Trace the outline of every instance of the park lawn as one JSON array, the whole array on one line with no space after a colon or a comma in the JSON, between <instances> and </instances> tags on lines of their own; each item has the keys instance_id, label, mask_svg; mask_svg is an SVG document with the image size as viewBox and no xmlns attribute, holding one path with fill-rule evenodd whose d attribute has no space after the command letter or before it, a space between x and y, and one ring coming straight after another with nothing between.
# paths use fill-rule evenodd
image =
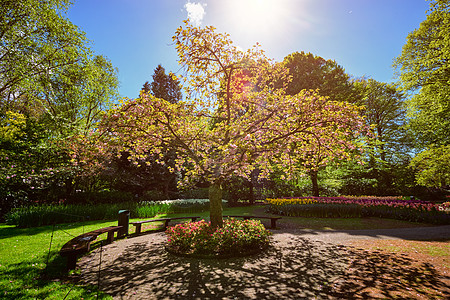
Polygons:
<instances>
[{"instance_id":1,"label":"park lawn","mask_svg":"<svg viewBox=\"0 0 450 300\"><path fill-rule=\"evenodd\" d=\"M97 294L95 287L79 286L72 284L64 274L65 260L57 254L62 245L75 236L96 229L117 224L117 221L92 221L76 224L57 224L53 232L53 226L46 226L35 228L18 228L0 223L0 299L63 299L70 290L70 294L65 299L93 299ZM110 297L100 294L98 299L110 299ZM106 234L99 237L99 241L106 238ZM52 239L52 244L49 255L50 242ZM49 262L46 270L47 257Z\"/></svg>"},{"instance_id":2,"label":"park lawn","mask_svg":"<svg viewBox=\"0 0 450 300\"><path fill-rule=\"evenodd\" d=\"M64 274L65 261L58 253L63 244L75 236L103 227L117 225L117 221L91 221L87 222L56 225L53 231L53 226L44 226L36 228L18 228L0 223L0 299L62 299L68 294L67 299L89 299L96 298L97 292L96 287L90 286L85 286L74 284L70 274ZM342 229L366 229L389 228L425 225L415 223L392 220L378 219L374 220L358 219L324 219L284 217L278 221L282 225L299 226L304 228L337 230ZM225 207L223 213L225 215L243 215L248 214L265 215L263 206L247 206L243 207ZM185 216L199 216L205 219L209 219L209 212L187 214L161 214L154 217L155 218ZM98 247L101 241L107 238L105 233L93 243L92 248ZM162 224L153 224L144 230L153 229L160 229ZM100 293L98 299L112 299L107 295ZM130 234L134 232L134 226L130 226ZM429 245L433 249L433 242ZM439 244L436 251L440 251Z\"/></svg>"}]
</instances>

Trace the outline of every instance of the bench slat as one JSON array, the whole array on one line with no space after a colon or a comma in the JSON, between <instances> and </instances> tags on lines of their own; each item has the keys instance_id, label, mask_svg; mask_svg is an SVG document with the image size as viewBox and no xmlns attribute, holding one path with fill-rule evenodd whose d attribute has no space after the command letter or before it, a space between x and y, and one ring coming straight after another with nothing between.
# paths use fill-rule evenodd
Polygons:
<instances>
[{"instance_id":1,"label":"bench slat","mask_svg":"<svg viewBox=\"0 0 450 300\"><path fill-rule=\"evenodd\" d=\"M101 228L93 231L82 234L70 240L65 244L63 246L60 251L60 256L66 256L68 261L67 266L69 270L75 269L76 265L77 255L85 253L90 251L90 246L91 242L95 240L97 236L104 233L108 233L107 239L107 243L112 243L114 239L114 233L124 226L111 226L109 227Z\"/></svg>"},{"instance_id":2,"label":"bench slat","mask_svg":"<svg viewBox=\"0 0 450 300\"><path fill-rule=\"evenodd\" d=\"M244 215L239 216L235 215L228 215L222 217L229 218L243 218L244 220L253 219L270 219L271 221L271 229L275 229L276 227L276 221L282 218L283 217L277 216L272 216L274 217L268 216L262 216Z\"/></svg>"},{"instance_id":3,"label":"bench slat","mask_svg":"<svg viewBox=\"0 0 450 300\"><path fill-rule=\"evenodd\" d=\"M166 228L171 220L187 219L191 219L192 223L193 222L197 221L195 220L201 217L198 216L189 217L181 217L165 218L155 219L139 221L131 222L129 223L135 226L135 233L137 234L141 233L142 228L142 224L151 222L155 222L164 221L164 228Z\"/></svg>"}]
</instances>

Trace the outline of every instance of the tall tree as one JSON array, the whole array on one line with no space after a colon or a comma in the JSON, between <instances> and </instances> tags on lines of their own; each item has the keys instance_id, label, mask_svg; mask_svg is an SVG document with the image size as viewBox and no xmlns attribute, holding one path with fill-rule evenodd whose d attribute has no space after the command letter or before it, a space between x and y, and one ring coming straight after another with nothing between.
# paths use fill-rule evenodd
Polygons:
<instances>
[{"instance_id":1,"label":"tall tree","mask_svg":"<svg viewBox=\"0 0 450 300\"><path fill-rule=\"evenodd\" d=\"M439 186L439 181L446 182L444 179L449 177L448 163L445 163L445 155L441 153L450 143L450 0L435 0L430 2L430 7L426 20L421 23L419 27L408 35L406 43L403 47L401 55L395 59L394 65L399 71L401 87L412 94L408 102L409 127L416 139L416 144L419 149L424 149L411 163L412 167L420 166L422 168L416 175L416 182L421 185L430 184L434 186ZM436 154L436 158L429 157Z\"/></svg>"},{"instance_id":2,"label":"tall tree","mask_svg":"<svg viewBox=\"0 0 450 300\"><path fill-rule=\"evenodd\" d=\"M360 98L352 83L348 74L346 74L344 68L336 63L334 60L326 60L319 56L316 56L310 53L307 53L303 52L295 52L285 57L283 62L289 71L289 74L292 78L286 89L287 94L294 95L303 90L315 90L322 96L330 98L331 100L345 102L356 103ZM319 196L318 173L329 162L327 152L322 147L316 146L314 151L308 152L309 160L306 168L312 184L312 192L314 196Z\"/></svg>"},{"instance_id":3,"label":"tall tree","mask_svg":"<svg viewBox=\"0 0 450 300\"><path fill-rule=\"evenodd\" d=\"M405 97L403 93L397 90L395 86L391 84L384 83L371 79L366 80L362 79L355 82L355 86L361 94L360 100L357 102L364 107L362 111L366 118L367 124L372 127L372 131L374 140L374 152L378 159L382 161L395 160L395 155L403 155L410 151L411 141L409 140L404 126L406 122L406 116Z\"/></svg>"},{"instance_id":4,"label":"tall tree","mask_svg":"<svg viewBox=\"0 0 450 300\"><path fill-rule=\"evenodd\" d=\"M295 95L304 89L309 90L317 90L321 96L326 96L333 100L338 101L356 102L358 99L358 94L354 89L349 75L345 73L345 69L333 60L326 60L319 56L316 56L310 53L307 53L303 52L295 52L285 57L283 62L288 69L289 73L292 77L292 81L288 85L286 92L290 95Z\"/></svg>"},{"instance_id":5,"label":"tall tree","mask_svg":"<svg viewBox=\"0 0 450 300\"><path fill-rule=\"evenodd\" d=\"M421 23L419 27L409 34L400 56L396 58L394 65L398 70L400 77L400 84L403 90L411 92L412 96L408 103L411 131L416 135L418 144L424 146L432 144L439 145L448 145L450 141L450 37L450 0L435 0L430 2L430 8L426 20Z\"/></svg>"},{"instance_id":6,"label":"tall tree","mask_svg":"<svg viewBox=\"0 0 450 300\"><path fill-rule=\"evenodd\" d=\"M164 68L159 64L152 75L153 80L151 84L146 86L147 82L144 86L143 90L146 91L150 86L150 93L157 98L161 98L171 103L175 103L182 100L182 95L180 83L178 79L172 73L166 74Z\"/></svg>"},{"instance_id":7,"label":"tall tree","mask_svg":"<svg viewBox=\"0 0 450 300\"><path fill-rule=\"evenodd\" d=\"M111 133L124 144L133 144L135 158L147 152L160 154L162 149L169 147L178 153L175 169L185 169L187 182L200 178L210 183L210 215L212 226L222 226L222 193L221 186L225 179L235 175L248 177L257 165L261 170L260 176L267 176L273 168L293 171L297 168L299 160L307 162L305 155L313 146L318 145L328 150L329 156L345 158L350 154L343 150L353 142L347 137L359 134L363 127L363 122L356 108L351 104L331 101L312 92L302 92L294 96L286 95L284 88L279 88L278 84L286 82L287 71L282 64L272 62L265 57L262 50L256 47L243 52L233 45L228 35L216 33L214 27L198 28L186 22L186 26L178 29L173 37L179 57L179 62L187 71L184 88L189 99L174 104L162 99L143 94L140 98L126 101L119 107L111 112L106 126Z\"/></svg>"},{"instance_id":8,"label":"tall tree","mask_svg":"<svg viewBox=\"0 0 450 300\"><path fill-rule=\"evenodd\" d=\"M164 152L163 159L166 166L156 163L159 159L158 157L154 157L151 155L141 160L138 166L135 166L134 174L138 177L145 178L143 186L157 190L167 199L170 199L175 194L176 188L176 174L170 173L167 167L173 165L173 162L176 158L175 153L169 149L167 149L162 152ZM159 63L152 76L153 81L150 84L148 81L144 83L141 93L150 94L154 96L165 100L171 103L176 103L182 100L182 94L180 82L172 73L166 74L165 70ZM142 172L146 176L139 176ZM131 164L129 168L133 168Z\"/></svg>"},{"instance_id":9,"label":"tall tree","mask_svg":"<svg viewBox=\"0 0 450 300\"><path fill-rule=\"evenodd\" d=\"M406 122L406 117L405 96L394 85L380 82L372 79L360 79L354 83L361 96L358 103L364 107L362 111L368 126L370 126L372 134L371 138L367 144L370 155L368 167L371 171L372 177L377 183L376 193L381 194L392 192L393 181L396 181L393 175L393 168L405 166L404 162L410 159L409 155L412 149L412 142L404 126Z\"/></svg>"},{"instance_id":10,"label":"tall tree","mask_svg":"<svg viewBox=\"0 0 450 300\"><path fill-rule=\"evenodd\" d=\"M0 102L5 111L24 105L26 111L31 107L39 107L46 116L51 125L61 131L76 127L85 130L98 120L98 115L104 104L117 94L117 88L118 82L116 72L109 61L100 56L93 56L84 33L63 16L72 2L68 0L52 0L46 1L34 0L20 1L4 0L0 8Z\"/></svg>"},{"instance_id":11,"label":"tall tree","mask_svg":"<svg viewBox=\"0 0 450 300\"><path fill-rule=\"evenodd\" d=\"M80 134L87 138L90 130L96 127L103 110L108 109L110 100L117 95L117 74L110 61L102 56L95 56L89 48L89 43L83 32L66 18L65 14L71 3L69 0L26 0L22 1L2 0L0 7L0 123L3 133L0 133L0 187L0 198L8 200L10 206L25 204L34 199L57 199L66 186L73 180L74 166L70 164L67 147L63 147L66 138ZM23 126L17 126L17 122L10 122L11 115L18 120L24 120ZM17 132L10 136L4 132Z\"/></svg>"}]
</instances>

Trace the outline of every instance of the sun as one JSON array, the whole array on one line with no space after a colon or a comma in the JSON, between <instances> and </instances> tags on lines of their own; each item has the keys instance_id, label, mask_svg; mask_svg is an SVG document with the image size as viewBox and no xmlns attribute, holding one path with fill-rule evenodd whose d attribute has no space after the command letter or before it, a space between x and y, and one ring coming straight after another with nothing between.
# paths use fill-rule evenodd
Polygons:
<instances>
[{"instance_id":1,"label":"sun","mask_svg":"<svg viewBox=\"0 0 450 300\"><path fill-rule=\"evenodd\" d=\"M278 33L282 30L285 23L285 18L288 14L289 7L287 0L228 0L222 2L224 6L224 14L226 14L227 22L230 22L234 28L242 33L249 34L258 34L273 35Z\"/></svg>"}]
</instances>

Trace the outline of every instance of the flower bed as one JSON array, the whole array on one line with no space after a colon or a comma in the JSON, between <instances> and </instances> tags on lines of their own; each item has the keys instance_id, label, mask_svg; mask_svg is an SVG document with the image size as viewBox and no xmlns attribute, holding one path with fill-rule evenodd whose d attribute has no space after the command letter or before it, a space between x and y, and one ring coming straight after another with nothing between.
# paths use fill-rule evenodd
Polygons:
<instances>
[{"instance_id":1,"label":"flower bed","mask_svg":"<svg viewBox=\"0 0 450 300\"><path fill-rule=\"evenodd\" d=\"M183 255L206 257L221 257L240 256L252 254L259 252L268 247L270 232L264 228L260 221L256 220L245 220L225 219L222 227L213 229L209 223L204 220L197 222L189 222L170 227L165 231L168 237L167 250L172 253Z\"/></svg>"},{"instance_id":2,"label":"flower bed","mask_svg":"<svg viewBox=\"0 0 450 300\"><path fill-rule=\"evenodd\" d=\"M272 213L289 216L314 217L350 218L359 217L374 217L389 218L417 222L423 222L437 224L450 224L450 215L444 211L440 205L425 201L411 199L407 200L401 197L378 197L370 196L363 197L343 196L341 197L312 197L290 198L266 199L267 206L267 210Z\"/></svg>"}]
</instances>

